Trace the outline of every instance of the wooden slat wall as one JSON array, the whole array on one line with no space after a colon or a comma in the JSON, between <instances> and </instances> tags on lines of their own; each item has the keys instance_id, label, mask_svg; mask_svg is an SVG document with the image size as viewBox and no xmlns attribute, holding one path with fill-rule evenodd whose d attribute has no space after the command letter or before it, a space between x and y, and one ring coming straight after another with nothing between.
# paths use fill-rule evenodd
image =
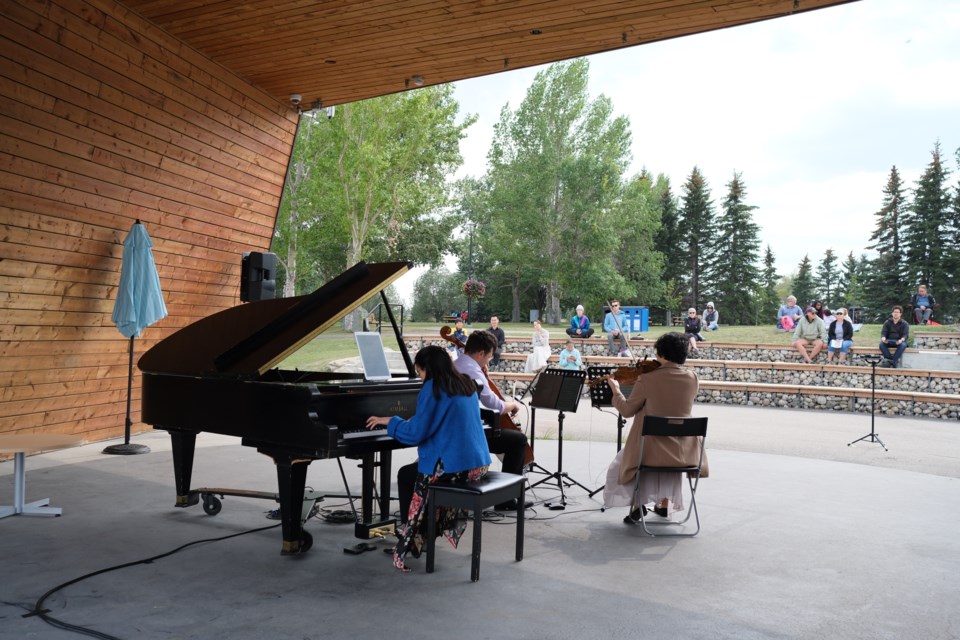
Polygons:
<instances>
[{"instance_id":1,"label":"wooden slat wall","mask_svg":"<svg viewBox=\"0 0 960 640\"><path fill-rule=\"evenodd\" d=\"M128 342L110 321L121 269L122 241L138 217L150 233L169 317L145 330L135 342L135 360L163 337L203 316L238 303L240 253L268 250L297 119L287 103L269 97L113 0L6 1L0 20L0 433L41 431L79 434L91 441L123 435L126 404ZM133 399L134 432L148 428L139 422L139 377L135 368Z\"/></svg>"}]
</instances>

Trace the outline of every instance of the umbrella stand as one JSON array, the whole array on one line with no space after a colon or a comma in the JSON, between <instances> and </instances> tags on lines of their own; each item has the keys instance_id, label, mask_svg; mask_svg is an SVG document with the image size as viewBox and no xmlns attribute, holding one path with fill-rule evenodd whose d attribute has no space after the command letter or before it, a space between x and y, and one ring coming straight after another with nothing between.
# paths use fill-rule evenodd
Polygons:
<instances>
[{"instance_id":1,"label":"umbrella stand","mask_svg":"<svg viewBox=\"0 0 960 640\"><path fill-rule=\"evenodd\" d=\"M112 445L106 447L102 452L106 454L129 455L144 454L150 452L150 448L146 445L130 443L130 435L132 423L131 418L131 407L133 364L134 336L131 336L129 350L129 366L125 429L125 439L124 444Z\"/></svg>"}]
</instances>

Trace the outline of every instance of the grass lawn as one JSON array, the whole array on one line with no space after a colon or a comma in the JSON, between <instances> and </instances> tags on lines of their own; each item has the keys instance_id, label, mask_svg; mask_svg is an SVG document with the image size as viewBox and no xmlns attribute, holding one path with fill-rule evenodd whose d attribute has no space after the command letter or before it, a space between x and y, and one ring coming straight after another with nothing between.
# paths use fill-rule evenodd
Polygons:
<instances>
[{"instance_id":1,"label":"grass lawn","mask_svg":"<svg viewBox=\"0 0 960 640\"><path fill-rule=\"evenodd\" d=\"M281 363L282 368L315 371L326 371L331 361L357 356L356 344L351 334L339 328L331 328ZM778 344L787 345L792 342L792 333L779 332L773 325L757 326L722 326L718 331L703 333L707 341L743 344ZM854 333L854 346L875 346L879 343L881 324L864 324L859 332ZM420 335L439 334L442 323L408 323L403 326L406 333ZM528 323L507 323L500 324L507 336L532 336L532 326ZM957 330L954 325L911 327L911 331L948 332ZM667 332L678 328L659 326L653 326L643 334L645 338L654 339ZM563 338L568 324L561 325L544 325L553 339ZM398 346L390 330L385 328L382 335L385 347L396 351ZM481 330L488 327L488 323L477 323L474 327L466 327L468 335L471 330Z\"/></svg>"}]
</instances>

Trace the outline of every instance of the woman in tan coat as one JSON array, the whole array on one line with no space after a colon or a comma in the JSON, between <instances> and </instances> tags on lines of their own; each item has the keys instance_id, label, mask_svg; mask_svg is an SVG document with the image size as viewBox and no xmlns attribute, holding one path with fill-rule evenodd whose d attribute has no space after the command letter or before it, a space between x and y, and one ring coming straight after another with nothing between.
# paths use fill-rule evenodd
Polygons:
<instances>
[{"instance_id":1,"label":"woman in tan coat","mask_svg":"<svg viewBox=\"0 0 960 640\"><path fill-rule=\"evenodd\" d=\"M641 375L633 386L629 399L624 396L617 381L611 377L607 380L611 388L613 405L623 417L635 417L624 448L616 457L608 469L604 500L605 506L631 506L634 510L645 509L645 504L654 503L657 514L666 517L672 511L682 510L682 478L680 473L646 472L641 480L639 495L635 496L636 482L644 416L690 417L698 389L698 379L694 372L682 366L686 360L688 344L684 334L668 333L659 338L654 345L659 368ZM695 465L699 458L699 446L690 438L656 438L647 442L644 451L645 464L669 466ZM707 461L704 455L702 478L707 476ZM632 523L640 517L638 512L635 518L627 517Z\"/></svg>"}]
</instances>

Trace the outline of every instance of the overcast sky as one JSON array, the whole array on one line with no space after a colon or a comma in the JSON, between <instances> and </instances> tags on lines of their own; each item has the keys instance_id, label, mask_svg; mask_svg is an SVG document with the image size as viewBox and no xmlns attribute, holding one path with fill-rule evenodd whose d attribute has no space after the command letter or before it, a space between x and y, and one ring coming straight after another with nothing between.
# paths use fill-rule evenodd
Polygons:
<instances>
[{"instance_id":1,"label":"overcast sky","mask_svg":"<svg viewBox=\"0 0 960 640\"><path fill-rule=\"evenodd\" d=\"M906 185L912 187L930 160L932 146L939 138L953 186L957 183L955 152L960 142L960 0L867 0L770 21L590 56L590 96L607 95L618 114L629 117L633 137L631 174L643 169L668 175L676 195L695 164L703 171L718 206L734 171L742 172L763 246L771 245L781 275L792 273L806 253L816 265L831 246L842 261L851 250L858 256L867 246L891 166L896 165ZM540 67L457 82L455 95L463 112L479 115L460 148L466 161L458 176L484 174L493 128L505 103L516 110Z\"/></svg>"}]
</instances>

